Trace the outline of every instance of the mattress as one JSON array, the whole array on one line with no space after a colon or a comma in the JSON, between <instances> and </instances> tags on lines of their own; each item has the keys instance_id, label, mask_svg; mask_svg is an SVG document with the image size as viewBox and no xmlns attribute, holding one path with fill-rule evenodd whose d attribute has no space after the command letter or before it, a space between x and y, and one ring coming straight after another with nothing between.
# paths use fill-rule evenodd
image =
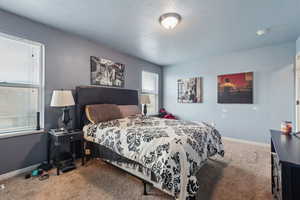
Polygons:
<instances>
[{"instance_id":1,"label":"mattress","mask_svg":"<svg viewBox=\"0 0 300 200\"><path fill-rule=\"evenodd\" d=\"M197 172L206 162L209 157L216 155L224 156L224 151L221 136L217 130L212 126L206 123L197 123L179 120L172 120L153 117L134 116L95 124L89 124L83 127L85 140L99 144L128 159L140 164L145 168L150 170L154 173L157 180L156 187L179 199L189 199L195 195L199 187L195 176Z\"/></svg>"}]
</instances>

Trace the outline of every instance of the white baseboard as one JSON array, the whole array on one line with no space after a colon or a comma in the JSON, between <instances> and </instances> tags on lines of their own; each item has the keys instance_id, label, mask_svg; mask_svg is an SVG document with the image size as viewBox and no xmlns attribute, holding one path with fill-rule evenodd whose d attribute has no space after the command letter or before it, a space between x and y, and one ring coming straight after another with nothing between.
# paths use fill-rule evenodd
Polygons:
<instances>
[{"instance_id":1,"label":"white baseboard","mask_svg":"<svg viewBox=\"0 0 300 200\"><path fill-rule=\"evenodd\" d=\"M270 144L257 142L251 141L240 139L233 138L229 137L226 137L222 136L222 139L236 142L249 144L256 145L264 147L270 147Z\"/></svg>"},{"instance_id":2,"label":"white baseboard","mask_svg":"<svg viewBox=\"0 0 300 200\"><path fill-rule=\"evenodd\" d=\"M40 164L34 164L36 165L32 165L28 167L20 169L13 171L0 175L0 181L2 181L10 178L24 173L29 172L37 168Z\"/></svg>"}]
</instances>

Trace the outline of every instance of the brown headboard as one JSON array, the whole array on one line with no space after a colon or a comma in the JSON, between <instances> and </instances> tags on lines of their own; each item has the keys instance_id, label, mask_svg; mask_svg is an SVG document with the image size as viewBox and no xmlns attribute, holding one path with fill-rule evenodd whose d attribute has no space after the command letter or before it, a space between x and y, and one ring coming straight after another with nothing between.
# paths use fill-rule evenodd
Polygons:
<instances>
[{"instance_id":1,"label":"brown headboard","mask_svg":"<svg viewBox=\"0 0 300 200\"><path fill-rule=\"evenodd\" d=\"M139 105L138 91L136 90L119 89L113 88L108 88L92 86L80 86L76 88L75 100L76 104L76 128L80 129L84 126L85 112L84 113L86 104L87 105L94 104L106 104L129 105Z\"/></svg>"}]
</instances>

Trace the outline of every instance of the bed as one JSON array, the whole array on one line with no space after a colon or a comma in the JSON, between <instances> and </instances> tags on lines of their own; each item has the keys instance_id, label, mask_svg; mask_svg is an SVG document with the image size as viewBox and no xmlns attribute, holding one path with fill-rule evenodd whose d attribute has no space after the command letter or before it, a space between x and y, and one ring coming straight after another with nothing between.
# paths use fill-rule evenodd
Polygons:
<instances>
[{"instance_id":1,"label":"bed","mask_svg":"<svg viewBox=\"0 0 300 200\"><path fill-rule=\"evenodd\" d=\"M178 200L193 199L199 187L195 176L197 172L206 162L209 157L219 154L220 156L224 155L223 146L219 132L212 126L206 123L197 123L178 120L174 120L162 119L154 117L134 116L97 123L87 123L85 112L86 105L99 104L138 105L138 92L134 90L94 87L76 87L76 120L77 128L83 129L84 135L86 142L85 148L90 149L92 157L98 157L111 164L141 179L146 183L150 184Z\"/></svg>"}]
</instances>

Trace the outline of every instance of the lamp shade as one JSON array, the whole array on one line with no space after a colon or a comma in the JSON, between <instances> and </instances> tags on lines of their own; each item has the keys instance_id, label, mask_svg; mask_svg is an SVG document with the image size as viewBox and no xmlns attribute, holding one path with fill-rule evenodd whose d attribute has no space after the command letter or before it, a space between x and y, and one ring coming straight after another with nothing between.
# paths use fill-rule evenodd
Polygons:
<instances>
[{"instance_id":1,"label":"lamp shade","mask_svg":"<svg viewBox=\"0 0 300 200\"><path fill-rule=\"evenodd\" d=\"M75 105L74 99L71 91L69 90L54 90L53 92L50 106L53 107L64 107L71 106Z\"/></svg>"},{"instance_id":2,"label":"lamp shade","mask_svg":"<svg viewBox=\"0 0 300 200\"><path fill-rule=\"evenodd\" d=\"M150 99L149 95L142 95L141 94L140 99L141 104L150 104Z\"/></svg>"}]
</instances>

